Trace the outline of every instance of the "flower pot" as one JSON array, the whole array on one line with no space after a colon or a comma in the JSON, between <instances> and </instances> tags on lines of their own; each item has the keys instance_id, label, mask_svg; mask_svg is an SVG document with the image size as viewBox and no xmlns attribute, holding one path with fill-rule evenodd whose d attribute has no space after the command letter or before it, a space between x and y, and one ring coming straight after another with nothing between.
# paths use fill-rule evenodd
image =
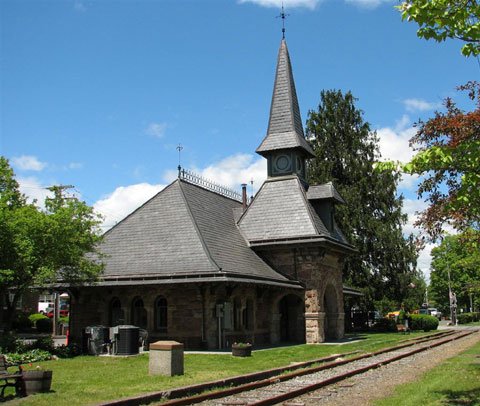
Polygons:
<instances>
[{"instance_id":1,"label":"flower pot","mask_svg":"<svg viewBox=\"0 0 480 406\"><path fill-rule=\"evenodd\" d=\"M246 357L251 356L252 346L251 344L233 344L232 347L232 355L235 356L242 357Z\"/></svg>"},{"instance_id":2,"label":"flower pot","mask_svg":"<svg viewBox=\"0 0 480 406\"><path fill-rule=\"evenodd\" d=\"M29 395L40 392L46 392L50 391L52 379L52 371L46 370L28 370L22 372L22 383L24 395L28 396Z\"/></svg>"}]
</instances>

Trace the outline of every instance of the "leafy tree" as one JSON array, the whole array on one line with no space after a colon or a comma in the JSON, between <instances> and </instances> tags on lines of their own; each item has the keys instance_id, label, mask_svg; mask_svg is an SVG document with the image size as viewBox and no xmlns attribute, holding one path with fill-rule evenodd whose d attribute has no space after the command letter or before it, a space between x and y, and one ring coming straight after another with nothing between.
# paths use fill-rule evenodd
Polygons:
<instances>
[{"instance_id":1,"label":"leafy tree","mask_svg":"<svg viewBox=\"0 0 480 406\"><path fill-rule=\"evenodd\" d=\"M369 124L363 121L362 112L354 106L355 99L349 91L344 96L341 91L321 91L321 100L317 111L310 111L307 123L307 133L316 154L309 167L310 184L332 181L347 203L337 207L336 220L348 240L357 248L359 252L347 257L344 268L344 280L351 285L362 288L366 294L369 301L395 302L397 307L401 302L410 297L412 302L408 307L415 307L421 304L425 284L421 276L415 268L417 255L412 236L404 238L402 228L408 218L401 211L403 198L396 195L399 173L375 171L374 166L379 157L378 138L375 132L371 131Z\"/></svg>"},{"instance_id":2,"label":"leafy tree","mask_svg":"<svg viewBox=\"0 0 480 406\"><path fill-rule=\"evenodd\" d=\"M405 0L397 7L400 11L402 15L402 20L415 21L420 27L417 32L418 37L426 39L433 39L440 43L448 38L459 39L467 43L462 48L462 54L467 56L480 54L480 4L475 0Z\"/></svg>"},{"instance_id":3,"label":"leafy tree","mask_svg":"<svg viewBox=\"0 0 480 406\"><path fill-rule=\"evenodd\" d=\"M436 302L438 306L444 314L449 314L449 273L452 292L456 294L458 308L470 310L470 295L472 295L472 302L477 310L480 306L480 269L478 265L480 262L480 250L470 250L468 246L464 244L462 235L446 236L440 245L432 250L432 266L430 290L430 297Z\"/></svg>"},{"instance_id":4,"label":"leafy tree","mask_svg":"<svg viewBox=\"0 0 480 406\"><path fill-rule=\"evenodd\" d=\"M103 263L86 254L95 252L95 247L101 239L98 226L100 222L99 216L85 203L75 198L67 198L63 196L59 187L53 187L54 197L45 199L45 210L41 210L34 204L28 204L24 195L20 193L18 184L6 158L0 156L0 253L0 292L5 295L7 310L5 314L7 330L11 327L11 322L14 318L16 306L22 295L30 288L54 283L79 284L95 280L103 268Z\"/></svg>"},{"instance_id":5,"label":"leafy tree","mask_svg":"<svg viewBox=\"0 0 480 406\"><path fill-rule=\"evenodd\" d=\"M478 231L480 227L480 85L475 82L470 82L458 89L463 90L469 90L469 96L472 101L476 100L476 108L470 112L464 112L450 99L445 100L446 113L435 112L435 117L425 122L421 121L417 124L418 132L411 140L411 144L419 151L409 163L402 165L403 170L411 174L423 175L423 179L420 184L417 192L420 198L424 198L431 204L420 216L417 224L422 226L433 240L441 235L444 225L449 224L464 233L464 237L469 237L470 241L480 241L480 235Z\"/></svg>"}]
</instances>

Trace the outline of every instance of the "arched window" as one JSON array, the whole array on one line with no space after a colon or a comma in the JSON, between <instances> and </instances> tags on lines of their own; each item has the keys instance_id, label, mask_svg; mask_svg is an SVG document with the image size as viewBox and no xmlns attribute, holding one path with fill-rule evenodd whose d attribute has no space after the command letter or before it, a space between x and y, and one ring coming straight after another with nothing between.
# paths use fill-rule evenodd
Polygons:
<instances>
[{"instance_id":1,"label":"arched window","mask_svg":"<svg viewBox=\"0 0 480 406\"><path fill-rule=\"evenodd\" d=\"M110 326L116 326L122 324L124 324L125 320L124 319L124 313L120 300L117 298L113 298L110 303L109 314L109 320Z\"/></svg>"},{"instance_id":2,"label":"arched window","mask_svg":"<svg viewBox=\"0 0 480 406\"><path fill-rule=\"evenodd\" d=\"M233 304L234 327L235 330L240 330L242 327L242 314L241 301L239 298L235 298Z\"/></svg>"},{"instance_id":3,"label":"arched window","mask_svg":"<svg viewBox=\"0 0 480 406\"><path fill-rule=\"evenodd\" d=\"M161 296L156 299L155 306L155 329L162 333L167 333L168 319L168 307L167 300Z\"/></svg>"},{"instance_id":4,"label":"arched window","mask_svg":"<svg viewBox=\"0 0 480 406\"><path fill-rule=\"evenodd\" d=\"M246 303L246 307L243 311L243 323L244 327L248 330L253 330L254 320L254 311L253 300L249 299L248 299Z\"/></svg>"},{"instance_id":5,"label":"arched window","mask_svg":"<svg viewBox=\"0 0 480 406\"><path fill-rule=\"evenodd\" d=\"M138 297L132 301L132 309L131 318L132 324L141 328L146 329L147 327L147 312L145 308L144 307L144 303L142 299Z\"/></svg>"}]
</instances>

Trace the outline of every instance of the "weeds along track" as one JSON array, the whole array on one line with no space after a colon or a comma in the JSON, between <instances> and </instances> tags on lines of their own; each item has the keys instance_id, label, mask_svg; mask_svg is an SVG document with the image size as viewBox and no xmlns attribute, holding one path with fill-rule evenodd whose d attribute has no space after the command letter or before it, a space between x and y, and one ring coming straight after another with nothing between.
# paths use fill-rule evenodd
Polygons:
<instances>
[{"instance_id":1,"label":"weeds along track","mask_svg":"<svg viewBox=\"0 0 480 406\"><path fill-rule=\"evenodd\" d=\"M405 358L467 336L476 331L464 331L458 332L447 331L430 336L403 340L401 344L374 352L361 354L345 359L340 358L305 367L305 368L235 386L160 403L164 405L173 406L197 404L204 405L274 405L297 397L335 383L350 377L398 360Z\"/></svg>"}]
</instances>

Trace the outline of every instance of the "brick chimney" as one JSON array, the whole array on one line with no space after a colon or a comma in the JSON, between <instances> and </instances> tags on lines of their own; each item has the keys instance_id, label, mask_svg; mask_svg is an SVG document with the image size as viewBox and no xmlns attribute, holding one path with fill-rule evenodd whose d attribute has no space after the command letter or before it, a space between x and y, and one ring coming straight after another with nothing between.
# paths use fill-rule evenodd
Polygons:
<instances>
[{"instance_id":1,"label":"brick chimney","mask_svg":"<svg viewBox=\"0 0 480 406\"><path fill-rule=\"evenodd\" d=\"M243 211L245 211L247 207L247 184L243 183L242 185L241 183L242 191L242 201Z\"/></svg>"}]
</instances>

